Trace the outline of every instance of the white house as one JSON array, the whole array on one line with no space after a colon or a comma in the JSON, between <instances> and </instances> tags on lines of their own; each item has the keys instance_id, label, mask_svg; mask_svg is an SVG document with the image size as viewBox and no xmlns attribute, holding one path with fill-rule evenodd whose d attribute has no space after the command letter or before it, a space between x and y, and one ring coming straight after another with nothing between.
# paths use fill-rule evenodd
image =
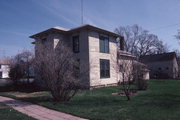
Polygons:
<instances>
[{"instance_id":1,"label":"white house","mask_svg":"<svg viewBox=\"0 0 180 120\"><path fill-rule=\"evenodd\" d=\"M10 71L9 66L9 60L11 59L5 58L0 58L0 78L9 78L9 69Z\"/></svg>"},{"instance_id":2,"label":"white house","mask_svg":"<svg viewBox=\"0 0 180 120\"><path fill-rule=\"evenodd\" d=\"M46 43L51 43L51 48L53 46L55 50L58 43L58 41L62 41L66 42L70 49L73 51L75 59L78 59L80 63L82 62L88 66L89 72L85 77L79 76L83 78L82 83L89 88L104 86L115 85L121 80L119 76L119 72L116 68L117 64L117 58L118 60L117 53L119 48L117 46L117 38L121 41L123 41L123 37L115 33L90 25L84 25L79 27L71 29L67 29L59 27L50 28L50 29L40 32L29 37L34 39L35 40L34 45L35 43L35 52L36 58L39 54L36 52L40 48L37 46L46 45ZM133 57L131 56L133 55L125 54L123 52L123 55L128 57L128 59ZM121 50L123 50L123 44L121 44ZM82 70L80 67L80 71L83 71L83 67Z\"/></svg>"}]
</instances>

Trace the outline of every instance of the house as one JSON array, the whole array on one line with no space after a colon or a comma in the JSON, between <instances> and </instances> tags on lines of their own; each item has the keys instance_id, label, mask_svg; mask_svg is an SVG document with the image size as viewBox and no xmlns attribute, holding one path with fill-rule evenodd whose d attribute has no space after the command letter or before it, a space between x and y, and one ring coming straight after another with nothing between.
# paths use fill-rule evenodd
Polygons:
<instances>
[{"instance_id":1,"label":"house","mask_svg":"<svg viewBox=\"0 0 180 120\"><path fill-rule=\"evenodd\" d=\"M133 80L138 79L140 78L136 78L141 76L141 78L145 80L149 80L149 70L148 70L146 65L137 61L137 57L128 52L120 50L118 50L118 57L117 55L118 59L119 67L123 67L124 65L124 68L122 69L124 69L126 73L124 74L126 78L127 77L132 76L131 79ZM121 77L123 76L122 73L123 73L121 69L123 68L119 68L118 79L120 80L124 79Z\"/></svg>"},{"instance_id":2,"label":"house","mask_svg":"<svg viewBox=\"0 0 180 120\"><path fill-rule=\"evenodd\" d=\"M5 58L0 58L0 79L3 78L9 78L9 69L10 71L9 66L9 60L11 59Z\"/></svg>"},{"instance_id":3,"label":"house","mask_svg":"<svg viewBox=\"0 0 180 120\"><path fill-rule=\"evenodd\" d=\"M49 42L53 44L52 47L56 48L58 44L59 41L61 40L67 43L74 53L74 57L79 60L80 64L82 62L87 65L89 70L88 75L84 76L80 76L81 81L83 85L88 87L89 88L99 87L103 86L116 85L119 81L119 72L116 68L117 64L117 53L118 49L117 44L117 39L118 39L123 42L123 37L118 35L118 34L105 30L91 25L84 25L79 27L71 29L67 29L59 27L54 27L31 36L29 37L34 39L36 40L32 43L35 44L35 56L39 56L37 52L39 48L38 46L44 44L45 42ZM123 46L121 41L121 51L123 51ZM127 57L131 58L128 54L124 54L124 56L129 56ZM79 69L83 71L83 67ZM39 80L41 85L42 81Z\"/></svg>"},{"instance_id":4,"label":"house","mask_svg":"<svg viewBox=\"0 0 180 120\"><path fill-rule=\"evenodd\" d=\"M178 76L178 66L176 54L175 52L168 52L170 53L166 53L150 55L140 56L140 61L148 66L148 67L150 71L150 78L177 78Z\"/></svg>"}]
</instances>

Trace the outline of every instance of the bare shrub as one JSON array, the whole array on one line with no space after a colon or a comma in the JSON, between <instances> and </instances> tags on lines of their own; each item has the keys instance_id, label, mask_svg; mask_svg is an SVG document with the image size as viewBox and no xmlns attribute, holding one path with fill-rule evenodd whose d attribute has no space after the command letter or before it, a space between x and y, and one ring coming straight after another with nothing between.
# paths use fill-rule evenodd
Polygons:
<instances>
[{"instance_id":1,"label":"bare shrub","mask_svg":"<svg viewBox=\"0 0 180 120\"><path fill-rule=\"evenodd\" d=\"M133 67L134 62L134 58L126 56L121 55L120 51L118 54L119 54L118 57L118 63L117 68L120 73L122 76L119 81L120 81L119 84L120 85L124 86L123 87L123 90L127 98L127 100L131 100L130 99L131 85L133 81L133 75L134 65Z\"/></svg>"},{"instance_id":2,"label":"bare shrub","mask_svg":"<svg viewBox=\"0 0 180 120\"><path fill-rule=\"evenodd\" d=\"M47 87L50 91L55 101L68 101L76 94L80 87L79 82L78 83L79 79L78 73L79 71L79 62L75 59L74 59L72 51L61 41L59 41L58 46L54 49L51 45L47 43L47 45L39 44L37 47L35 62L36 70L37 73L45 83Z\"/></svg>"},{"instance_id":3,"label":"bare shrub","mask_svg":"<svg viewBox=\"0 0 180 120\"><path fill-rule=\"evenodd\" d=\"M135 69L134 68L133 75L134 73L133 77L134 76L133 78L136 85L139 90L146 90L148 86L148 80L146 80L144 76L148 71L147 66L137 61L133 63L133 65Z\"/></svg>"}]
</instances>

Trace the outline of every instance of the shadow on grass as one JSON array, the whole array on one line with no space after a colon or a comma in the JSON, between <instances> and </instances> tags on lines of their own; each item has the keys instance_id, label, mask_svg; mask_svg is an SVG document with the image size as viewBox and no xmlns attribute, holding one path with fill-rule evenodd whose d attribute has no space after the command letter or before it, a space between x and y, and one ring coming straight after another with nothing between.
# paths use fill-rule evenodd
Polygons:
<instances>
[{"instance_id":1,"label":"shadow on grass","mask_svg":"<svg viewBox=\"0 0 180 120\"><path fill-rule=\"evenodd\" d=\"M20 83L16 85L10 84L2 86L0 86L0 92L10 92L15 91L29 93L33 92L44 91L45 89L40 88L36 85L33 83Z\"/></svg>"}]
</instances>

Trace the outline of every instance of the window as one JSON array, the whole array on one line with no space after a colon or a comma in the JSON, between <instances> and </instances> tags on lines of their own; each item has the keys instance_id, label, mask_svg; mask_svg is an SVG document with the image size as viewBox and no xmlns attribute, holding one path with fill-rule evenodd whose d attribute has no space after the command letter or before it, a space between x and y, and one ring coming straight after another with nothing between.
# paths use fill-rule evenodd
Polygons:
<instances>
[{"instance_id":1,"label":"window","mask_svg":"<svg viewBox=\"0 0 180 120\"><path fill-rule=\"evenodd\" d=\"M0 70L2 66L0 64Z\"/></svg>"},{"instance_id":2,"label":"window","mask_svg":"<svg viewBox=\"0 0 180 120\"><path fill-rule=\"evenodd\" d=\"M160 70L161 70L161 67L157 68Z\"/></svg>"},{"instance_id":3,"label":"window","mask_svg":"<svg viewBox=\"0 0 180 120\"><path fill-rule=\"evenodd\" d=\"M77 59L74 66L73 65L74 75L77 79L78 78L80 77L80 59Z\"/></svg>"},{"instance_id":4,"label":"window","mask_svg":"<svg viewBox=\"0 0 180 120\"><path fill-rule=\"evenodd\" d=\"M100 59L100 78L109 78L110 76L110 61L105 59Z\"/></svg>"},{"instance_id":5,"label":"window","mask_svg":"<svg viewBox=\"0 0 180 120\"><path fill-rule=\"evenodd\" d=\"M72 41L73 39L73 51L74 53L78 53L79 51L79 36L73 36Z\"/></svg>"},{"instance_id":6,"label":"window","mask_svg":"<svg viewBox=\"0 0 180 120\"><path fill-rule=\"evenodd\" d=\"M0 72L0 78L2 78L2 72Z\"/></svg>"},{"instance_id":7,"label":"window","mask_svg":"<svg viewBox=\"0 0 180 120\"><path fill-rule=\"evenodd\" d=\"M123 65L119 65L119 72L123 72Z\"/></svg>"},{"instance_id":8,"label":"window","mask_svg":"<svg viewBox=\"0 0 180 120\"><path fill-rule=\"evenodd\" d=\"M169 70L169 67L166 67L166 70Z\"/></svg>"},{"instance_id":9,"label":"window","mask_svg":"<svg viewBox=\"0 0 180 120\"><path fill-rule=\"evenodd\" d=\"M109 38L105 36L100 35L99 37L100 41L100 52L103 53L109 53Z\"/></svg>"},{"instance_id":10,"label":"window","mask_svg":"<svg viewBox=\"0 0 180 120\"><path fill-rule=\"evenodd\" d=\"M46 43L47 39L48 38L45 38L41 40L42 44Z\"/></svg>"}]
</instances>

